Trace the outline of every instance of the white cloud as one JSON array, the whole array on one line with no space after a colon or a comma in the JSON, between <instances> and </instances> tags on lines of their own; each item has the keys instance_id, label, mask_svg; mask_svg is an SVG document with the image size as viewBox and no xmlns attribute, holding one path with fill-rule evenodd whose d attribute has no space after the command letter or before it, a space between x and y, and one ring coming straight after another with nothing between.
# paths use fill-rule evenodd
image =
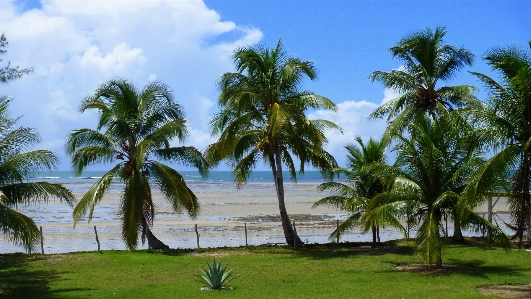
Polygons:
<instances>
[{"instance_id":1,"label":"white cloud","mask_svg":"<svg viewBox=\"0 0 531 299\"><path fill-rule=\"evenodd\" d=\"M215 104L218 92L215 83L219 75L233 69L231 57L235 48L244 45L253 45L260 41L262 34L259 29L242 27L230 21L222 21L218 13L210 9L200 0L180 1L163 0L103 1L79 1L41 0L42 8L22 12L15 1L0 1L0 25L9 42L7 55L2 56L3 62L11 61L13 65L34 68L34 72L4 86L1 93L13 97L11 113L15 116L24 115L19 124L35 128L40 132L46 145L61 156L63 169L68 169L69 158L64 155L63 143L70 130L83 127L96 127L96 113L78 114L79 102L92 93L98 85L114 77L123 77L131 81L141 88L151 81L158 80L170 86L178 103L182 105L191 123L191 135L186 144L202 149L211 143L207 122L216 110Z\"/></svg>"},{"instance_id":2,"label":"white cloud","mask_svg":"<svg viewBox=\"0 0 531 299\"><path fill-rule=\"evenodd\" d=\"M238 47L251 45L255 43L263 37L263 33L259 29L253 28L234 28L243 33L243 37L237 41L226 43L220 43L216 48L229 52Z\"/></svg>"},{"instance_id":3,"label":"white cloud","mask_svg":"<svg viewBox=\"0 0 531 299\"><path fill-rule=\"evenodd\" d=\"M111 54L103 55L99 48L93 46L86 50L82 57L80 57L80 63L83 68L97 68L101 71L108 72L122 72L127 69L131 65L136 64L139 66L145 63L147 59L145 57L141 48L130 49L126 43L119 43L113 50Z\"/></svg>"},{"instance_id":4,"label":"white cloud","mask_svg":"<svg viewBox=\"0 0 531 299\"><path fill-rule=\"evenodd\" d=\"M222 73L233 70L232 55L235 48L242 46L253 46L264 37L260 29L241 26L231 21L222 21L218 13L208 8L201 0L186 1L156 0L127 1L127 5L122 1L76 1L42 0L42 8L20 13L12 1L0 1L0 26L9 40L8 54L1 58L23 67L33 67L35 72L4 86L2 93L13 97L12 111L14 116L24 116L19 123L37 129L42 135L44 142L41 146L60 154L62 161L61 169L68 169L69 159L64 153L63 144L68 134L74 129L86 127L95 128L97 113L90 111L80 115L78 108L81 100L92 93L98 85L114 77L124 77L142 88L149 82L156 80L168 84L173 91L176 101L184 108L189 121L190 135L185 144L203 150L214 141L209 132L209 120L217 110L216 102L219 93L215 82ZM347 154L343 146L353 142L356 136L360 136L365 140L370 136L379 138L385 129L385 121L367 121L367 117L378 105L365 101L346 101L339 104L337 113L326 111L316 111L309 117L332 120L343 128L343 135L336 131L327 132L329 143L327 148L341 164ZM396 97L396 93L386 89L383 101Z\"/></svg>"},{"instance_id":5,"label":"white cloud","mask_svg":"<svg viewBox=\"0 0 531 299\"><path fill-rule=\"evenodd\" d=\"M195 129L192 127L190 127L190 136L187 140L186 142L187 144L191 144L197 149L201 151L203 151L211 144L217 141L216 140L215 138L211 137L209 131L205 130L201 130Z\"/></svg>"},{"instance_id":6,"label":"white cloud","mask_svg":"<svg viewBox=\"0 0 531 299\"><path fill-rule=\"evenodd\" d=\"M399 97L401 94L397 91L393 89L387 88L385 88L384 91L384 98L382 99L381 104L383 104L389 102L389 101Z\"/></svg>"},{"instance_id":7,"label":"white cloud","mask_svg":"<svg viewBox=\"0 0 531 299\"><path fill-rule=\"evenodd\" d=\"M369 120L367 116L379 106L373 102L361 101L347 101L337 104L337 112L322 110L317 111L309 115L310 119L324 119L331 120L342 128L343 134L337 131L328 131L326 134L330 144L325 149L333 155L341 166L345 166L345 158L347 153L344 148L347 144L354 143L355 136L360 136L364 141L371 137L379 139L385 130L386 122L379 120Z\"/></svg>"}]
</instances>

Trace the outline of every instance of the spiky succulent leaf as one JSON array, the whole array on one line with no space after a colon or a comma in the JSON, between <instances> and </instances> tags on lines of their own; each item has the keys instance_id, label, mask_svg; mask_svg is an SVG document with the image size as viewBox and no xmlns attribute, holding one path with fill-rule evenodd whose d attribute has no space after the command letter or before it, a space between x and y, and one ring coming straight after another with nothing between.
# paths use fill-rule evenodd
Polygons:
<instances>
[{"instance_id":1,"label":"spiky succulent leaf","mask_svg":"<svg viewBox=\"0 0 531 299\"><path fill-rule=\"evenodd\" d=\"M221 262L217 263L214 258L212 266L207 262L207 268L203 269L199 269L202 275L194 275L200 279L199 281L207 287L212 290L219 290L229 288L228 283L238 277L232 276L232 269L227 271L227 265L223 268Z\"/></svg>"}]
</instances>

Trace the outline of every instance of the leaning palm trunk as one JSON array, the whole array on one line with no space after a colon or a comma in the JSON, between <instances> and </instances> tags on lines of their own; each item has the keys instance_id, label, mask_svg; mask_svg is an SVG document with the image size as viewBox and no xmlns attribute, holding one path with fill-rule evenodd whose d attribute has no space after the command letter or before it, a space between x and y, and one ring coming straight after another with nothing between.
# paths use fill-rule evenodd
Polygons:
<instances>
[{"instance_id":1,"label":"leaning palm trunk","mask_svg":"<svg viewBox=\"0 0 531 299\"><path fill-rule=\"evenodd\" d=\"M159 249L169 249L169 246L164 243L154 236L148 226L146 232L146 236L148 243L148 247L152 249L158 250Z\"/></svg>"},{"instance_id":2,"label":"leaning palm trunk","mask_svg":"<svg viewBox=\"0 0 531 299\"><path fill-rule=\"evenodd\" d=\"M148 246L148 248L157 250L160 249L169 249L169 246L164 243L161 241L155 236L153 234L149 227L149 225L147 221L145 215L142 220L142 242L144 243L147 238Z\"/></svg>"},{"instance_id":3,"label":"leaning palm trunk","mask_svg":"<svg viewBox=\"0 0 531 299\"><path fill-rule=\"evenodd\" d=\"M271 166L273 172L276 190L278 199L280 215L283 229L287 244L296 246L304 244L303 243L294 230L288 215L285 204L282 168L280 156L280 152L277 148L276 155L276 160L274 156L270 156Z\"/></svg>"}]
</instances>

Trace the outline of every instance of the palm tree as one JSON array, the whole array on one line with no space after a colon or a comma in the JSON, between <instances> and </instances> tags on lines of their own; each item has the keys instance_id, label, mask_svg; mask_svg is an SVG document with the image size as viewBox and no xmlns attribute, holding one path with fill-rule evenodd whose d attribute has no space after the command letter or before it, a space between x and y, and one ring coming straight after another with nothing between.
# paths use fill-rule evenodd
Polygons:
<instances>
[{"instance_id":1,"label":"palm tree","mask_svg":"<svg viewBox=\"0 0 531 299\"><path fill-rule=\"evenodd\" d=\"M305 114L309 109L322 108L336 110L336 105L326 98L307 91L301 91L300 86L306 77L313 80L317 77L314 65L310 62L287 56L279 39L277 46L271 50L260 47L244 47L236 50L234 56L236 72L223 74L218 83L221 90L218 103L221 109L211 121L211 130L213 135L219 135L219 140L207 148L206 155L214 165L225 159L231 164L238 187L245 183L252 170L259 161L264 161L272 170L278 199L280 214L286 240L290 244L302 244L300 238L296 236L287 213L284 198L283 164L287 166L292 179L296 179L296 174L294 156L300 161L300 172L304 173L304 165L308 163L324 171L329 170L336 166L334 158L322 149L327 140L323 131L330 128L339 128L330 121L308 119Z\"/></svg>"},{"instance_id":2,"label":"palm tree","mask_svg":"<svg viewBox=\"0 0 531 299\"><path fill-rule=\"evenodd\" d=\"M361 138L357 136L356 141L359 145L351 144L344 147L348 150L347 161L347 168L341 168L335 169L335 172L343 173L346 177L346 182L339 182L331 181L323 183L318 186L318 191L329 191L332 195L323 198L316 202L313 207L324 205L334 207L352 213L330 236L332 238L338 237L347 231L361 224L359 221L366 209L366 205L370 199L384 191L384 183L381 177L375 177L364 169L371 163L385 163L386 157L385 152L388 142L375 140L370 138L367 144L364 144ZM376 222L364 226L372 229L372 246L376 247L377 242L379 242L379 227L381 223Z\"/></svg>"},{"instance_id":3,"label":"palm tree","mask_svg":"<svg viewBox=\"0 0 531 299\"><path fill-rule=\"evenodd\" d=\"M187 136L187 129L183 110L174 100L172 93L166 85L156 82L149 83L143 90L139 90L132 84L122 79L113 79L99 86L94 94L84 99L80 108L81 113L92 108L99 112L99 120L96 130L86 128L75 130L70 134L66 143L67 152L72 156L72 167L78 176L88 165L117 162L117 164L97 181L82 198L73 211L75 224L82 219L90 209L89 222L96 207L115 178L122 180L125 184L119 212L122 219L122 237L128 248L133 249L137 247L140 229L143 244L147 236L149 247L155 249L168 247L151 234L150 228L153 224L155 210L150 183L157 185L176 213L185 209L192 218L200 211L197 197L187 186L182 176L174 169L160 162L160 160L180 163L197 168L203 176L207 174L207 165L200 152L190 146L171 147L170 142L175 138L181 141Z\"/></svg>"},{"instance_id":4,"label":"palm tree","mask_svg":"<svg viewBox=\"0 0 531 299\"><path fill-rule=\"evenodd\" d=\"M42 201L46 202L52 197L73 205L76 197L67 189L58 184L53 184L46 182L37 182L27 181L36 173L43 170L53 170L58 162L57 156L48 150L35 150L27 151L40 141L40 137L37 132L30 128L24 127L15 127L17 119L11 119L8 112L9 100L5 97L0 97L0 227L5 237L15 244L24 247L29 253L36 246L41 237L40 231L32 219L18 212L14 209L20 206L38 203Z\"/></svg>"},{"instance_id":5,"label":"palm tree","mask_svg":"<svg viewBox=\"0 0 531 299\"><path fill-rule=\"evenodd\" d=\"M469 138L476 137L467 135L468 131L460 132L453 128L453 117L441 117L434 120L427 115L421 115L412 123L408 126L408 130L416 138L409 138L403 135L396 135L398 142L394 149L398 154L395 166L390 166L374 163L367 168L377 175L381 173L390 178L391 185L389 190L374 197L367 205L368 212L364 216L362 221L387 221L392 224L397 222L389 221L401 215L399 210L408 205L416 207L414 214L419 221L416 249L423 260L430 265L435 264L438 268L442 267L443 227L443 215L451 211L457 211L460 218L468 225L482 231L488 231L492 234L494 239L507 244L507 239L501 230L473 212L462 192L466 186L468 177L483 161L477 147L471 146Z\"/></svg>"},{"instance_id":6,"label":"palm tree","mask_svg":"<svg viewBox=\"0 0 531 299\"><path fill-rule=\"evenodd\" d=\"M388 130L402 130L415 118L414 114L425 113L434 116L448 110L452 110L456 108L476 106L477 101L473 94L475 88L467 85L449 86L440 86L438 82L451 80L463 67L472 64L474 55L469 51L463 48L458 48L445 44L443 38L446 34L445 27L437 27L434 31L427 29L421 32L416 32L400 40L390 51L394 57L404 64L398 69L389 72L377 71L373 72L369 78L373 81L378 81L383 83L385 87L399 92L400 96L383 104L372 113L369 118L383 118L386 114L389 125Z\"/></svg>"},{"instance_id":7,"label":"palm tree","mask_svg":"<svg viewBox=\"0 0 531 299\"><path fill-rule=\"evenodd\" d=\"M509 201L510 209L513 220L517 227L515 237L519 238L519 246L522 247L522 240L525 228L528 228L527 237L531 236L531 93L531 40L528 51L516 47L498 48L491 49L484 58L491 67L501 75L501 81L497 82L488 76L477 72L472 73L483 82L490 92L488 99L482 109L471 110L470 113L483 134L485 143L497 152L472 177L474 182L469 189L472 195L479 199L485 192L502 190L506 178L510 180Z\"/></svg>"},{"instance_id":8,"label":"palm tree","mask_svg":"<svg viewBox=\"0 0 531 299\"><path fill-rule=\"evenodd\" d=\"M471 66L474 56L471 52L463 48L458 48L445 44L443 39L447 32L444 27L437 27L434 31L427 29L421 32L415 32L399 41L396 46L390 49L393 57L404 63L399 69L389 72L375 71L370 76L370 80L382 82L388 88L398 91L400 96L379 106L369 117L374 118L383 118L386 114L389 124L385 135L392 136L394 132L399 132L403 130L421 114L426 114L433 118L439 117L443 115L455 116L455 122L470 127L458 114L448 113L457 108L472 108L479 107L480 103L473 94L475 88L467 85L449 86L440 86L440 82L448 81L467 65ZM463 241L458 214L454 213L454 239Z\"/></svg>"}]
</instances>

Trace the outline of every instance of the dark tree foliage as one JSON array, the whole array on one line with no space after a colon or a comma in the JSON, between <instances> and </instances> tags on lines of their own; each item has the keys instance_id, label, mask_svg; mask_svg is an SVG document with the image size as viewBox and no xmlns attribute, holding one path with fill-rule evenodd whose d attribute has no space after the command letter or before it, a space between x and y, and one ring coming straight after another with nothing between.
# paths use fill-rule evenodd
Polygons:
<instances>
[{"instance_id":1,"label":"dark tree foliage","mask_svg":"<svg viewBox=\"0 0 531 299\"><path fill-rule=\"evenodd\" d=\"M21 70L19 66L13 67L11 66L11 62L8 62L6 66L0 68L0 82L5 83L12 81L21 77L24 75L29 73L33 71L33 68L27 68ZM8 44L7 38L6 38L4 33L0 37L0 55L4 54L8 51L5 49ZM4 60L0 59L0 63Z\"/></svg>"}]
</instances>

